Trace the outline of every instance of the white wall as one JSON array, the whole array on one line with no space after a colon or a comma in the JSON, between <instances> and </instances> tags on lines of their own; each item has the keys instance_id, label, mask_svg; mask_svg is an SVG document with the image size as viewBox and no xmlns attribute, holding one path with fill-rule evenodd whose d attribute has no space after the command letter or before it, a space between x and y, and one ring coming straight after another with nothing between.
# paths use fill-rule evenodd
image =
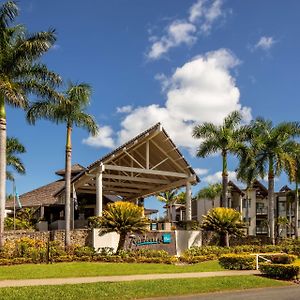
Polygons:
<instances>
[{"instance_id":1,"label":"white wall","mask_svg":"<svg viewBox=\"0 0 300 300\"><path fill-rule=\"evenodd\" d=\"M185 250L193 246L201 246L202 244L202 235L201 231L193 231L181 230L177 230L175 231L176 245L176 250L177 256L180 256L184 251Z\"/></svg>"},{"instance_id":2,"label":"white wall","mask_svg":"<svg viewBox=\"0 0 300 300\"><path fill-rule=\"evenodd\" d=\"M119 240L119 234L115 232L105 234L101 236L99 236L100 229L93 229L93 247L94 247L96 251L100 248L108 247L114 249L114 252L116 252Z\"/></svg>"}]
</instances>

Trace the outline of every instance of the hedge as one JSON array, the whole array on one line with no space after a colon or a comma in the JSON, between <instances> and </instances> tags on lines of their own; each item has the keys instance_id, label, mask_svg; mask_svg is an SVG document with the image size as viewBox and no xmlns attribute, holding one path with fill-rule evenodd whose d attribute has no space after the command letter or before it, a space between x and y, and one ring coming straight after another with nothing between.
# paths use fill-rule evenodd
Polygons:
<instances>
[{"instance_id":1,"label":"hedge","mask_svg":"<svg viewBox=\"0 0 300 300\"><path fill-rule=\"evenodd\" d=\"M297 278L299 274L300 266L298 266L290 264L274 264L264 263L260 265L259 269L261 273L267 276L272 278L283 279L292 279Z\"/></svg>"},{"instance_id":2,"label":"hedge","mask_svg":"<svg viewBox=\"0 0 300 300\"><path fill-rule=\"evenodd\" d=\"M225 254L227 255L222 255L219 259L219 264L226 269L235 270L251 270L255 269L255 256L251 255L243 254L245 255L237 254Z\"/></svg>"}]
</instances>

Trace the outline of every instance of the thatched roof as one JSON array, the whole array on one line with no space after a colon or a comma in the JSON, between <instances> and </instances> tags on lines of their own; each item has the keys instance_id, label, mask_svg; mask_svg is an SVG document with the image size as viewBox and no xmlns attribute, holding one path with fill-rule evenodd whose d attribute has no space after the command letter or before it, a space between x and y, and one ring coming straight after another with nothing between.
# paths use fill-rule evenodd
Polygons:
<instances>
[{"instance_id":1,"label":"thatched roof","mask_svg":"<svg viewBox=\"0 0 300 300\"><path fill-rule=\"evenodd\" d=\"M72 175L76 175L83 171L84 170L86 169L81 165L76 163L77 164L73 164L71 168L71 173ZM60 176L64 176L65 174L65 169L61 169L57 171L54 173Z\"/></svg>"}]
</instances>

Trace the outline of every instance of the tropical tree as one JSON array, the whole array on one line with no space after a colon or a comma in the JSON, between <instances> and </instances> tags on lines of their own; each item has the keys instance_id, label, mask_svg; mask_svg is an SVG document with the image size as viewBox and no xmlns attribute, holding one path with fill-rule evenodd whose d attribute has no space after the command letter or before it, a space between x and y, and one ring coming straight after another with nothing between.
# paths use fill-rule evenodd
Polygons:
<instances>
[{"instance_id":1,"label":"tropical tree","mask_svg":"<svg viewBox=\"0 0 300 300\"><path fill-rule=\"evenodd\" d=\"M268 179L268 191L269 213L270 233L270 237L273 244L275 243L275 230L274 207L275 198L274 191L274 177L280 175L283 170L290 170L293 175L295 162L292 154L295 147L295 143L294 138L300 136L300 125L296 122L284 122L274 126L271 121L266 120L262 118L259 118L251 123L251 143L255 150L255 163L258 172L262 179L267 173Z\"/></svg>"},{"instance_id":2,"label":"tropical tree","mask_svg":"<svg viewBox=\"0 0 300 300\"><path fill-rule=\"evenodd\" d=\"M228 186L228 171L227 164L228 154L236 154L239 149L243 146L243 143L247 137L246 132L246 126L241 126L242 117L239 111L234 111L227 116L224 120L222 125L215 125L215 124L206 122L202 124L195 126L193 130L193 138L203 139L197 151L197 157L206 157L214 153L218 153L220 150L222 157L222 197L221 206L226 207L228 206L227 198Z\"/></svg>"},{"instance_id":3,"label":"tropical tree","mask_svg":"<svg viewBox=\"0 0 300 300\"><path fill-rule=\"evenodd\" d=\"M17 138L7 138L6 158L6 162L7 166L13 168L17 173L21 174L25 174L25 167L23 163L19 157L18 158L18 154L22 154L26 152L26 151L25 147L21 144ZM15 179L14 178L13 174L9 171L7 171L6 174L6 178L9 180L13 181Z\"/></svg>"},{"instance_id":4,"label":"tropical tree","mask_svg":"<svg viewBox=\"0 0 300 300\"><path fill-rule=\"evenodd\" d=\"M15 1L8 1L0 5L0 247L3 247L3 239L6 191L6 106L9 105L13 107L26 108L28 104L28 95L35 95L41 98L51 98L58 95L52 90L54 86L58 85L61 81L60 77L56 74L48 70L46 66L39 62L40 57L49 50L54 43L56 39L54 30L45 31L32 34L29 34L24 26L18 25L13 26L13 22L18 15L19 11L18 7Z\"/></svg>"},{"instance_id":5,"label":"tropical tree","mask_svg":"<svg viewBox=\"0 0 300 300\"><path fill-rule=\"evenodd\" d=\"M204 200L205 211L206 213L206 199L211 200L214 208L214 200L221 195L222 191L222 184L218 183L214 183L216 184L210 184L206 187L202 188L198 193L197 196L197 200Z\"/></svg>"},{"instance_id":6,"label":"tropical tree","mask_svg":"<svg viewBox=\"0 0 300 300\"><path fill-rule=\"evenodd\" d=\"M218 234L220 239L220 245L223 246L229 247L229 237L233 235L234 236L241 236L245 233L243 231L244 225L241 220L241 216L239 212L234 209L228 208L218 207L210 210L207 215L203 216L204 218L203 222L202 222L201 226L203 230L212 231Z\"/></svg>"},{"instance_id":7,"label":"tropical tree","mask_svg":"<svg viewBox=\"0 0 300 300\"><path fill-rule=\"evenodd\" d=\"M91 88L87 83L82 83L75 85L70 83L66 91L59 101L50 99L49 101L45 101L35 102L29 109L27 113L27 119L30 124L35 124L36 120L43 118L58 123L62 123L66 124L66 136L65 159L65 220L66 226L65 231L65 245L70 246L70 211L71 203L70 199L71 187L71 166L72 144L71 140L72 130L74 126L86 129L91 135L96 135L98 131L98 126L95 121L93 116L86 113L84 109L90 104Z\"/></svg>"},{"instance_id":8,"label":"tropical tree","mask_svg":"<svg viewBox=\"0 0 300 300\"><path fill-rule=\"evenodd\" d=\"M177 193L178 192L177 189L172 190L161 193L159 193L156 197L159 201L165 203L167 210L167 218L168 222L171 222L172 220L172 207L176 201L178 196Z\"/></svg>"},{"instance_id":9,"label":"tropical tree","mask_svg":"<svg viewBox=\"0 0 300 300\"><path fill-rule=\"evenodd\" d=\"M132 233L142 233L146 232L149 225L149 221L143 215L143 208L136 205L130 202L124 202L121 201L109 204L108 203L107 209L103 212L103 216L98 218L100 218L100 224L101 228L100 235L107 233L113 232L117 232L120 236L119 242L118 244L117 253L124 248L125 243L127 234Z\"/></svg>"}]
</instances>

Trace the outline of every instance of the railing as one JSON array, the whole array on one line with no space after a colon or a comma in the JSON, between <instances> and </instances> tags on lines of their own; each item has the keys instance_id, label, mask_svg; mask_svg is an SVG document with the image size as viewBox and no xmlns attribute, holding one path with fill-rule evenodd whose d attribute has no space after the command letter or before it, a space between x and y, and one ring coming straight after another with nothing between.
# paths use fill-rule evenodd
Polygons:
<instances>
[{"instance_id":1,"label":"railing","mask_svg":"<svg viewBox=\"0 0 300 300\"><path fill-rule=\"evenodd\" d=\"M266 207L262 207L264 208L256 208L256 214L259 215L267 215L268 213L268 208Z\"/></svg>"},{"instance_id":2,"label":"railing","mask_svg":"<svg viewBox=\"0 0 300 300\"><path fill-rule=\"evenodd\" d=\"M261 226L257 226L256 229L256 234L267 234L268 232L268 227Z\"/></svg>"}]
</instances>

